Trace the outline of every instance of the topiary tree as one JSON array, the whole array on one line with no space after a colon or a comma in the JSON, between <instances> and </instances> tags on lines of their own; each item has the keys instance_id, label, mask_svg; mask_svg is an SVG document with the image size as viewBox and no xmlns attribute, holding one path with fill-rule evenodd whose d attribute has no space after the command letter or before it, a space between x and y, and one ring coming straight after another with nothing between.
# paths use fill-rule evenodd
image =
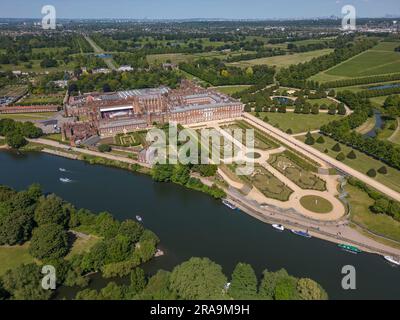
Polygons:
<instances>
[{"instance_id":1,"label":"topiary tree","mask_svg":"<svg viewBox=\"0 0 400 320\"><path fill-rule=\"evenodd\" d=\"M327 150L326 148L324 151L325 154L328 154L329 152L328 148Z\"/></svg>"},{"instance_id":2,"label":"topiary tree","mask_svg":"<svg viewBox=\"0 0 400 320\"><path fill-rule=\"evenodd\" d=\"M269 120L268 116L265 116L263 119L264 122L269 122Z\"/></svg>"},{"instance_id":3,"label":"topiary tree","mask_svg":"<svg viewBox=\"0 0 400 320\"><path fill-rule=\"evenodd\" d=\"M305 140L305 144L310 145L314 145L315 143L315 139L311 136L307 136Z\"/></svg>"},{"instance_id":4,"label":"topiary tree","mask_svg":"<svg viewBox=\"0 0 400 320\"><path fill-rule=\"evenodd\" d=\"M341 152L336 156L336 160L340 161L344 161L346 159L345 155Z\"/></svg>"},{"instance_id":5,"label":"topiary tree","mask_svg":"<svg viewBox=\"0 0 400 320\"><path fill-rule=\"evenodd\" d=\"M350 159L356 159L357 157L355 152L353 151L355 150L351 150L347 155L347 158Z\"/></svg>"},{"instance_id":6,"label":"topiary tree","mask_svg":"<svg viewBox=\"0 0 400 320\"><path fill-rule=\"evenodd\" d=\"M386 166L382 166L382 167L378 169L378 173L383 174L384 174L384 175L388 173L387 168Z\"/></svg>"},{"instance_id":7,"label":"topiary tree","mask_svg":"<svg viewBox=\"0 0 400 320\"><path fill-rule=\"evenodd\" d=\"M63 227L59 225L53 223L40 226L33 230L33 232L29 249L29 253L34 257L40 260L47 259L56 259L63 258L68 252L68 239L67 234Z\"/></svg>"},{"instance_id":8,"label":"topiary tree","mask_svg":"<svg viewBox=\"0 0 400 320\"><path fill-rule=\"evenodd\" d=\"M376 177L377 173L375 169L370 169L369 171L368 169L367 175L370 177Z\"/></svg>"},{"instance_id":9,"label":"topiary tree","mask_svg":"<svg viewBox=\"0 0 400 320\"><path fill-rule=\"evenodd\" d=\"M293 130L290 128L286 130L286 133L291 135L292 133L293 135Z\"/></svg>"},{"instance_id":10,"label":"topiary tree","mask_svg":"<svg viewBox=\"0 0 400 320\"><path fill-rule=\"evenodd\" d=\"M320 135L316 141L317 143L321 144L325 143L325 140L323 136L321 134L321 137Z\"/></svg>"},{"instance_id":11,"label":"topiary tree","mask_svg":"<svg viewBox=\"0 0 400 320\"><path fill-rule=\"evenodd\" d=\"M340 144L338 143L336 143L332 148L332 150L336 152L340 152L341 150Z\"/></svg>"}]
</instances>

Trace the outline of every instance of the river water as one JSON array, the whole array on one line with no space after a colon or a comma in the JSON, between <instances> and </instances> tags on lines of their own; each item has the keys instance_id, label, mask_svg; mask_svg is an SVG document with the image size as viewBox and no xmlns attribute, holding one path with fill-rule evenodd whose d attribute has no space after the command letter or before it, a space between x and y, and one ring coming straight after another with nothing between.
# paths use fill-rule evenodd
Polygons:
<instances>
[{"instance_id":1,"label":"river water","mask_svg":"<svg viewBox=\"0 0 400 320\"><path fill-rule=\"evenodd\" d=\"M207 195L172 184L161 184L153 182L150 177L117 169L94 165L41 153L32 153L20 155L10 152L0 152L0 183L22 189L35 182L40 183L45 192L53 192L77 206L87 208L97 212L108 210L118 219L134 218L138 215L142 216L144 225L155 232L161 239L160 247L165 251L166 255L152 260L145 269L149 274L160 268L167 270L193 256L208 257L221 265L228 276L238 262L251 263L259 277L264 269L275 271L284 267L292 276L309 277L319 282L333 299L400 299L400 268L393 267L384 261L382 257L370 254L355 255L342 251L334 244L317 239L305 239L286 231L282 233L242 212L232 211ZM357 290L348 291L341 288L342 268L345 264L355 266L357 273ZM60 183L59 177L68 177L72 183ZM60 172L58 168L66 168L67 172Z\"/></svg>"}]
</instances>

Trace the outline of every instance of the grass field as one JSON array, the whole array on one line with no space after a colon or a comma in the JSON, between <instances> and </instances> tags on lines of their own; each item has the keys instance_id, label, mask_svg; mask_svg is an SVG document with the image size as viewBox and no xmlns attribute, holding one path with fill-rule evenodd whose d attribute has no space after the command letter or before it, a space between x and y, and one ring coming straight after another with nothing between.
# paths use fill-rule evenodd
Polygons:
<instances>
[{"instance_id":1,"label":"grass field","mask_svg":"<svg viewBox=\"0 0 400 320\"><path fill-rule=\"evenodd\" d=\"M213 87L211 88L222 93L230 95L241 91L246 89L250 87L249 85L238 85L234 86L229 86Z\"/></svg>"},{"instance_id":2,"label":"grass field","mask_svg":"<svg viewBox=\"0 0 400 320\"><path fill-rule=\"evenodd\" d=\"M289 188L282 182L274 176L267 170L263 167L259 165L255 165L254 172L251 176L241 176L242 179L251 184L256 188L264 195L268 198L275 199L281 201L287 201L293 191Z\"/></svg>"},{"instance_id":3,"label":"grass field","mask_svg":"<svg viewBox=\"0 0 400 320\"><path fill-rule=\"evenodd\" d=\"M397 119L398 124L397 125L397 129L389 139L392 142L396 144L399 144L400 146L400 118Z\"/></svg>"},{"instance_id":4,"label":"grass field","mask_svg":"<svg viewBox=\"0 0 400 320\"><path fill-rule=\"evenodd\" d=\"M260 149L263 150L267 150L279 147L279 144L270 137L265 135L263 132L251 126L245 122L243 121L237 121L236 124L231 127L231 129L238 128L245 130L243 129L254 129L254 148ZM245 137L245 135L243 132L243 136Z\"/></svg>"},{"instance_id":5,"label":"grass field","mask_svg":"<svg viewBox=\"0 0 400 320\"><path fill-rule=\"evenodd\" d=\"M276 169L282 173L301 188L306 189L324 191L326 190L326 183L316 175L312 173L308 170L306 170L294 162L283 154L275 154L277 155L272 155L268 162Z\"/></svg>"},{"instance_id":6,"label":"grass field","mask_svg":"<svg viewBox=\"0 0 400 320\"><path fill-rule=\"evenodd\" d=\"M89 251L92 246L97 243L100 239L101 238L91 235L86 238L79 238L75 240L70 251L66 257L65 257L67 260L72 258L75 255L84 253Z\"/></svg>"},{"instance_id":7,"label":"grass field","mask_svg":"<svg viewBox=\"0 0 400 320\"><path fill-rule=\"evenodd\" d=\"M323 82L344 79L377 75L384 74L395 73L400 72L400 53L394 51L394 49L400 45L400 42L380 42L377 46L358 55L330 69L320 73L310 78L313 80Z\"/></svg>"},{"instance_id":8,"label":"grass field","mask_svg":"<svg viewBox=\"0 0 400 320\"><path fill-rule=\"evenodd\" d=\"M374 200L369 197L368 194L356 187L352 186L348 184L345 188L349 195L348 199L351 207L351 220L355 222L365 228L373 232L390 238L397 241L400 241L400 222L396 221L387 215L377 214L374 213L368 208L374 204Z\"/></svg>"},{"instance_id":9,"label":"grass field","mask_svg":"<svg viewBox=\"0 0 400 320\"><path fill-rule=\"evenodd\" d=\"M369 169L373 168L376 170L385 165L385 164L365 154L353 149L354 151L357 157L356 159L350 159L346 158L343 162L359 172L366 174ZM398 192L400 192L400 171L393 168L387 166L388 174L385 175L379 174L374 178L376 180ZM337 156L338 152L331 150L336 143L336 141L328 137L324 137L325 143L322 144L316 143L312 146L322 152L326 149L329 150L327 154L334 158ZM350 147L340 144L342 152L346 155L352 150ZM298 139L304 142L305 137L299 137ZM316 140L319 135L313 135Z\"/></svg>"},{"instance_id":10,"label":"grass field","mask_svg":"<svg viewBox=\"0 0 400 320\"><path fill-rule=\"evenodd\" d=\"M231 63L229 64L232 65L242 67L246 67L250 66L266 64L270 66L276 66L278 69L288 67L289 65L303 63L311 60L314 58L329 54L334 50L331 49L322 49L324 50L319 50L302 53L271 57L256 59L237 62Z\"/></svg>"},{"instance_id":11,"label":"grass field","mask_svg":"<svg viewBox=\"0 0 400 320\"><path fill-rule=\"evenodd\" d=\"M41 113L30 113L10 114L0 114L0 119L11 119L24 121L28 121L43 120L53 117L55 113L49 112L45 112Z\"/></svg>"},{"instance_id":12,"label":"grass field","mask_svg":"<svg viewBox=\"0 0 400 320\"><path fill-rule=\"evenodd\" d=\"M65 96L65 92L61 92L63 93L47 95L43 94L30 94L25 97L21 102L25 104L25 105L29 104L30 105L46 105L48 104L61 105Z\"/></svg>"},{"instance_id":13,"label":"grass field","mask_svg":"<svg viewBox=\"0 0 400 320\"><path fill-rule=\"evenodd\" d=\"M14 96L16 97L24 95L27 91L27 86L23 85L8 85L0 89L0 96Z\"/></svg>"},{"instance_id":14,"label":"grass field","mask_svg":"<svg viewBox=\"0 0 400 320\"><path fill-rule=\"evenodd\" d=\"M332 204L327 200L321 197L310 195L309 196L305 196L300 199L300 202L303 207L308 210L317 213L323 214L331 212L333 208Z\"/></svg>"},{"instance_id":15,"label":"grass field","mask_svg":"<svg viewBox=\"0 0 400 320\"><path fill-rule=\"evenodd\" d=\"M276 113L268 112L266 113L260 113L260 118L263 120L266 115L270 121L267 122L274 126L279 126L280 130L286 131L290 128L294 134L304 132L316 130L322 126L334 120L338 120L343 116L335 115L329 115L325 113L321 113L317 115L309 114L297 114L292 112L282 113Z\"/></svg>"},{"instance_id":16,"label":"grass field","mask_svg":"<svg viewBox=\"0 0 400 320\"><path fill-rule=\"evenodd\" d=\"M20 246L14 246L8 247L4 246L0 246L0 276L4 274L8 270L16 267L24 263L26 264L34 262L34 259L28 252L29 243L25 243L24 245Z\"/></svg>"}]
</instances>

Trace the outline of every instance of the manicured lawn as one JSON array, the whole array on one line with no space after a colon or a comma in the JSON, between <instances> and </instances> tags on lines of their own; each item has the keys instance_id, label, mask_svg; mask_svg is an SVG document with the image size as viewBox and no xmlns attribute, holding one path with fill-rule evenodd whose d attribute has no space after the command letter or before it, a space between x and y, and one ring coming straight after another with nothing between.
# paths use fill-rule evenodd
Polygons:
<instances>
[{"instance_id":1,"label":"manicured lawn","mask_svg":"<svg viewBox=\"0 0 400 320\"><path fill-rule=\"evenodd\" d=\"M229 86L213 87L213 89L218 91L222 93L230 95L241 91L246 89L251 86L247 85L238 85L236 86Z\"/></svg>"},{"instance_id":2,"label":"manicured lawn","mask_svg":"<svg viewBox=\"0 0 400 320\"><path fill-rule=\"evenodd\" d=\"M8 270L16 267L24 263L26 264L34 262L34 258L28 253L28 249L29 245L27 243L21 246L14 246L8 247L4 246L0 246L0 276L4 274Z\"/></svg>"},{"instance_id":3,"label":"manicured lawn","mask_svg":"<svg viewBox=\"0 0 400 320\"><path fill-rule=\"evenodd\" d=\"M400 144L400 118L397 119L398 123L398 128L389 139L392 142L398 144Z\"/></svg>"},{"instance_id":4,"label":"manicured lawn","mask_svg":"<svg viewBox=\"0 0 400 320\"><path fill-rule=\"evenodd\" d=\"M360 172L366 174L369 169L373 168L376 170L385 165L384 163L356 150L353 149L355 153L357 157L356 159L349 159L347 158L342 162ZM389 187L398 192L400 192L400 171L390 167L386 165L388 172L386 175L378 174L374 179ZM328 137L324 137L325 143L321 144L316 143L312 146L322 152L326 149L329 150L327 154L334 158L339 154L331 149L336 143L336 141ZM346 155L352 150L350 147L340 144L342 152ZM298 139L304 142L305 137L298 137ZM316 139L320 136L316 133L313 137Z\"/></svg>"},{"instance_id":5,"label":"manicured lawn","mask_svg":"<svg viewBox=\"0 0 400 320\"><path fill-rule=\"evenodd\" d=\"M44 120L52 117L56 113L48 112L44 112L42 113L30 113L10 114L0 114L0 119L9 119L22 120L29 121L40 120Z\"/></svg>"},{"instance_id":6,"label":"manicured lawn","mask_svg":"<svg viewBox=\"0 0 400 320\"><path fill-rule=\"evenodd\" d=\"M348 200L350 204L351 208L350 215L351 213L351 220L373 232L380 235L386 236L396 241L400 241L400 223L392 218L386 215L380 214L375 214L370 211L369 207L373 205L374 201L367 194L358 188L347 184L345 188L349 195Z\"/></svg>"},{"instance_id":7,"label":"manicured lawn","mask_svg":"<svg viewBox=\"0 0 400 320\"><path fill-rule=\"evenodd\" d=\"M310 171L306 170L287 157L283 154L279 154L275 155L272 155L268 162L276 169L282 173L292 181L303 189L307 189L323 191L326 190L326 185L324 181Z\"/></svg>"},{"instance_id":8,"label":"manicured lawn","mask_svg":"<svg viewBox=\"0 0 400 320\"><path fill-rule=\"evenodd\" d=\"M329 54L334 50L331 49L322 49L324 50L319 50L302 53L292 54L288 55L271 57L256 59L237 62L231 64L231 65L243 67L266 64L270 66L276 66L278 69L287 67L291 65L296 64L303 63L311 60L314 58Z\"/></svg>"},{"instance_id":9,"label":"manicured lawn","mask_svg":"<svg viewBox=\"0 0 400 320\"><path fill-rule=\"evenodd\" d=\"M313 80L323 82L348 78L353 78L400 72L400 53L394 51L394 49L400 45L400 42L382 42L375 47L352 58L338 65L311 78Z\"/></svg>"},{"instance_id":10,"label":"manicured lawn","mask_svg":"<svg viewBox=\"0 0 400 320\"><path fill-rule=\"evenodd\" d=\"M265 115L270 120L267 122L274 126L279 126L280 130L286 131L290 128L294 134L304 132L316 130L322 126L330 122L335 120L339 120L342 116L336 115L329 115L325 113L321 113L317 115L309 114L298 114L291 112L283 113L279 113L268 112L264 113L260 113L260 119L264 119Z\"/></svg>"},{"instance_id":11,"label":"manicured lawn","mask_svg":"<svg viewBox=\"0 0 400 320\"><path fill-rule=\"evenodd\" d=\"M66 257L67 260L72 258L72 256L83 253L88 252L92 246L96 244L100 239L101 238L91 235L90 235L86 238L79 238L75 240L70 251Z\"/></svg>"},{"instance_id":12,"label":"manicured lawn","mask_svg":"<svg viewBox=\"0 0 400 320\"><path fill-rule=\"evenodd\" d=\"M327 200L321 197L315 196L309 195L311 196L305 196L300 199L300 202L303 207L308 210L317 213L323 214L331 212L333 208L332 204Z\"/></svg>"},{"instance_id":13,"label":"manicured lawn","mask_svg":"<svg viewBox=\"0 0 400 320\"><path fill-rule=\"evenodd\" d=\"M293 192L292 190L263 167L259 165L255 165L254 172L251 176L241 176L239 177L251 184L256 188L264 195L268 198L275 199L281 201L287 201Z\"/></svg>"}]
</instances>

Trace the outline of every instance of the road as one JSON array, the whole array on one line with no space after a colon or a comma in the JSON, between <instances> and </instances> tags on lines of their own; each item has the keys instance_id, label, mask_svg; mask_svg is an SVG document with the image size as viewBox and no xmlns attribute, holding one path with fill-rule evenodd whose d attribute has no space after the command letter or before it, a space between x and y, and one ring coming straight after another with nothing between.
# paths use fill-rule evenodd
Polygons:
<instances>
[{"instance_id":1,"label":"road","mask_svg":"<svg viewBox=\"0 0 400 320\"><path fill-rule=\"evenodd\" d=\"M300 141L265 122L247 113L242 116L250 124L262 130L274 138L306 156L316 160L320 163L322 161L339 170L346 174L354 177L395 200L400 202L400 193L397 192L371 178L335 159L305 144Z\"/></svg>"}]
</instances>

